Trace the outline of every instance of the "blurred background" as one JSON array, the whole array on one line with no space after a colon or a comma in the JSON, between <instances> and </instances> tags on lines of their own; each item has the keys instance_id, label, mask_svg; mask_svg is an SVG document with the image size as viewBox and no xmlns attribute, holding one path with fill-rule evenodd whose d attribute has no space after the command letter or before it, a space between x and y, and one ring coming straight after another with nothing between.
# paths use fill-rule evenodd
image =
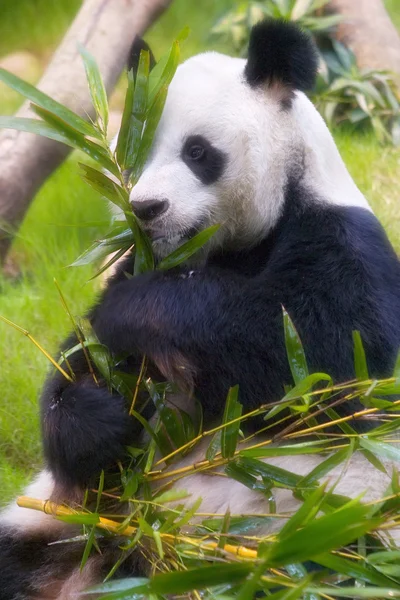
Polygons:
<instances>
[{"instance_id":1,"label":"blurred background","mask_svg":"<svg viewBox=\"0 0 400 600\"><path fill-rule=\"evenodd\" d=\"M337 42L333 31L340 21L322 10L324 2L263 0L258 2L225 0L175 0L145 36L157 59L167 51L173 40L187 24L192 32L182 49L184 59L198 52L213 49L231 54L244 55L249 27L253 22L265 14L295 18L315 36L321 53L321 73L313 98L332 129L336 142L353 177L385 227L396 250L400 252L400 116L395 82L390 74L375 70L360 69L349 49ZM106 202L81 180L76 167L77 153L73 153L61 167L49 178L32 203L13 245L4 272L0 277L0 313L30 332L48 352L53 353L70 328L69 320L62 307L54 281L55 277L74 315L82 314L94 300L100 280L88 281L93 273L93 267L66 268L96 239L100 238L108 229L110 217ZM6 501L25 483L28 475L39 466L41 459L38 418L38 397L48 366L46 358L20 333L0 322L0 488L3 492L1 502ZM38 81L54 51L80 7L82 0L0 0L0 66L33 83ZM0 115L14 114L23 99L0 83ZM112 123L115 132L119 122L125 93L125 81L123 76L111 98ZM400 0L386 0L385 6L393 22L400 32Z\"/></svg>"}]
</instances>

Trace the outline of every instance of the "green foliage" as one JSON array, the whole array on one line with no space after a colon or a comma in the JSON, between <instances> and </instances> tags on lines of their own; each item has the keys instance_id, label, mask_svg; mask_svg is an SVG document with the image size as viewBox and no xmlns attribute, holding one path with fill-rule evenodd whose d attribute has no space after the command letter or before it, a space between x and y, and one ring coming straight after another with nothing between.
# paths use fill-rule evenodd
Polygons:
<instances>
[{"instance_id":1,"label":"green foliage","mask_svg":"<svg viewBox=\"0 0 400 600\"><path fill-rule=\"evenodd\" d=\"M326 36L342 19L336 15L322 15L321 10L330 0L244 0L228 11L214 26L211 30L211 35L218 38L222 38L226 45L230 46L233 52L244 56L247 49L249 33L253 25L264 18L286 19L295 22L303 28L320 36Z\"/></svg>"},{"instance_id":2,"label":"green foliage","mask_svg":"<svg viewBox=\"0 0 400 600\"><path fill-rule=\"evenodd\" d=\"M320 111L331 126L346 122L358 127L368 124L373 130L377 138L381 142L389 141L396 145L400 145L400 105L396 92L392 75L388 72L370 69L361 69L357 66L354 54L347 47L335 40L331 40L332 50L321 52L327 68L320 76L313 99Z\"/></svg>"},{"instance_id":3,"label":"green foliage","mask_svg":"<svg viewBox=\"0 0 400 600\"><path fill-rule=\"evenodd\" d=\"M358 69L353 52L333 38L334 29L341 19L339 15L325 14L324 10L327 0L245 0L229 10L211 30L212 35L222 40L234 52L243 56L246 52L250 30L253 25L265 17L280 18L293 21L311 33L320 51L320 71L313 99L330 126L334 126L345 122L358 127L370 126L380 142L390 142L396 145L400 145L400 104L398 99L392 74L381 70Z\"/></svg>"}]
</instances>

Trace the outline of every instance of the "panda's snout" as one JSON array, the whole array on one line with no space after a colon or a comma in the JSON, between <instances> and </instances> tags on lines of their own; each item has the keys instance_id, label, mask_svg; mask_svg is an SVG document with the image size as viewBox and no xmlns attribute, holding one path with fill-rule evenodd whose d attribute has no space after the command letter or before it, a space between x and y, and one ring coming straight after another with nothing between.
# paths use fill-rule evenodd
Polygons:
<instances>
[{"instance_id":1,"label":"panda's snout","mask_svg":"<svg viewBox=\"0 0 400 600\"><path fill-rule=\"evenodd\" d=\"M132 200L131 203L132 209L137 218L143 221L150 221L161 215L167 211L169 207L169 201L164 199L153 199L149 200Z\"/></svg>"}]
</instances>

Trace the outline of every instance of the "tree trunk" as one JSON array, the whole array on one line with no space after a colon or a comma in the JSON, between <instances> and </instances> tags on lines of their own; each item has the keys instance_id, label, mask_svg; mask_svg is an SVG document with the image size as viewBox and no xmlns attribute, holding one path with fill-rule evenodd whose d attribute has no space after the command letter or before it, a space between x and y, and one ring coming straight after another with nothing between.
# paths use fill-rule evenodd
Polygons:
<instances>
[{"instance_id":1,"label":"tree trunk","mask_svg":"<svg viewBox=\"0 0 400 600\"><path fill-rule=\"evenodd\" d=\"M135 35L141 35L166 7L170 4L171 0L85 0L79 12L38 85L41 90L82 116L94 116L92 108L82 60L78 51L78 43L82 44L94 55L103 77L108 93L113 89L125 65L128 53ZM10 231L18 228L34 195L46 179L62 162L71 150L67 146L39 136L13 130L0 131L0 263L4 259L12 239ZM26 102L17 114L24 117L34 117Z\"/></svg>"},{"instance_id":2,"label":"tree trunk","mask_svg":"<svg viewBox=\"0 0 400 600\"><path fill-rule=\"evenodd\" d=\"M359 66L393 71L397 76L397 80L400 84L400 37L385 8L383 0L330 0L329 6L336 12L343 16L343 20L338 29L338 38L353 50Z\"/></svg>"}]
</instances>

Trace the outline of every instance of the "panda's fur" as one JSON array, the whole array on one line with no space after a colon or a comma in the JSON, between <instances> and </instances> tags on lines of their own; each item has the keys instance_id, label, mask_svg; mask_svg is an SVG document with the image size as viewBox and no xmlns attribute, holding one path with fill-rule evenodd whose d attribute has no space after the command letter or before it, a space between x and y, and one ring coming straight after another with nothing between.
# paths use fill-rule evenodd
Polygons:
<instances>
[{"instance_id":1,"label":"panda's fur","mask_svg":"<svg viewBox=\"0 0 400 600\"><path fill-rule=\"evenodd\" d=\"M269 21L253 28L248 61L209 52L192 58L180 66L171 85L150 158L130 198L139 215L154 201L164 202L162 214L152 220L143 220L159 259L197 231L215 223L223 224L208 246L188 267L127 278L126 273L132 272L131 258L124 261L89 315L99 339L115 353L128 353L127 369L138 368L143 354L148 355L152 377L168 378L193 391L203 405L207 425L220 416L228 388L238 383L244 411L281 398L291 378L283 340L282 305L288 310L302 338L311 371L329 372L337 382L354 378L352 330L361 331L371 376L390 376L400 344L400 264L384 232L347 171L330 134L318 112L303 93L314 82L317 60L310 39L291 24ZM37 498L79 503L84 486L124 455L124 445L136 442L141 428L128 417L124 399L94 385L81 354L70 357L78 382L69 385L57 372L50 375L42 395L43 438L46 468L26 493ZM94 555L79 574L81 543L47 544L76 535L74 529L45 515L11 505L0 517L0 600L70 600L89 585L100 581L115 558L112 546L100 556ZM202 473L182 479L175 484L189 490L193 498L203 496L202 512L265 513L265 498L232 481ZM336 491L352 497L367 489L367 498L382 497L391 477L375 469L357 452L349 462L329 473L333 483L341 475ZM300 474L307 474L323 459L317 455L273 458L271 462ZM277 490L277 513L293 511L297 502L287 490ZM183 460L182 465L196 462L204 456L204 442ZM354 401L336 409L348 414L360 405ZM76 343L72 335L62 347L71 347ZM130 561L131 575L139 571ZM271 531L282 521L272 520ZM363 420L353 425L363 428Z\"/></svg>"}]
</instances>

